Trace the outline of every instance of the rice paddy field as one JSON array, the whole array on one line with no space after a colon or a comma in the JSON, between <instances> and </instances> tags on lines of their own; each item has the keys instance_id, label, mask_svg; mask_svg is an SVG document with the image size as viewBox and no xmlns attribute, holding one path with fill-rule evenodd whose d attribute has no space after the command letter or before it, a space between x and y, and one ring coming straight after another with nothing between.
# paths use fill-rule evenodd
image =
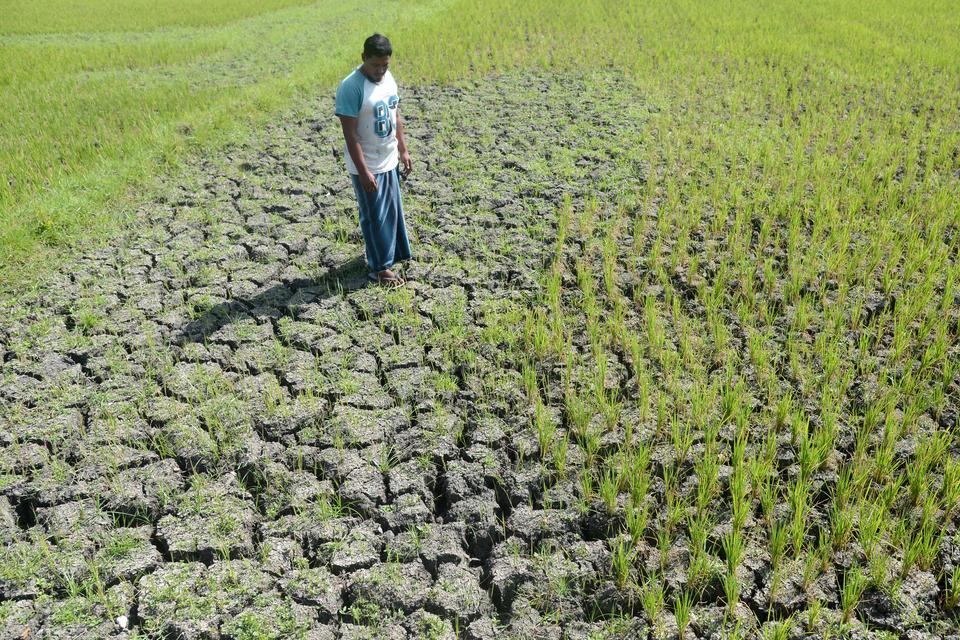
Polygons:
<instances>
[{"instance_id":1,"label":"rice paddy field","mask_svg":"<svg viewBox=\"0 0 960 640\"><path fill-rule=\"evenodd\" d=\"M576 639L853 638L917 640L960 637L960 110L960 12L955 2L604 2L418 0L380 3L219 0L0 2L0 638L303 639ZM376 30L389 36L415 170L402 187L414 258L402 267L409 283L391 290L366 285L354 194L341 162L342 134L332 112L335 84L357 64L363 38Z\"/></svg>"}]
</instances>

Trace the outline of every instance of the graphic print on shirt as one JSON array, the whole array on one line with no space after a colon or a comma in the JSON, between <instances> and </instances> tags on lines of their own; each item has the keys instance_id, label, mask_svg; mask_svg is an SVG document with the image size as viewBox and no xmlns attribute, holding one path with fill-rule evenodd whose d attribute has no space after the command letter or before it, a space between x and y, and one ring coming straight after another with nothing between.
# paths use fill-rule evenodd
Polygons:
<instances>
[{"instance_id":1,"label":"graphic print on shirt","mask_svg":"<svg viewBox=\"0 0 960 640\"><path fill-rule=\"evenodd\" d=\"M388 101L379 101L373 106L374 124L374 131L378 137L383 138L389 137L392 133L394 129L393 123L395 118L391 116L390 111L396 108L398 101L398 97L394 95L389 97Z\"/></svg>"}]
</instances>

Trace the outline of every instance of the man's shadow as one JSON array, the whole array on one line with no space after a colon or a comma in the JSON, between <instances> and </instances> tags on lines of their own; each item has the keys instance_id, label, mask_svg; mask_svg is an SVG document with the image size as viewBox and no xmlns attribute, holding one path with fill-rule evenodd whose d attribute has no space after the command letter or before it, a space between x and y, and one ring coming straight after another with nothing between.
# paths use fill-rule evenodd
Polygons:
<instances>
[{"instance_id":1,"label":"man's shadow","mask_svg":"<svg viewBox=\"0 0 960 640\"><path fill-rule=\"evenodd\" d=\"M366 274L366 263L363 257L357 257L317 278L304 278L279 283L249 298L236 298L217 305L204 312L181 329L172 339L173 344L180 346L193 342L203 342L211 335L233 322L242 319L291 315L295 315L299 307L364 287L369 284Z\"/></svg>"}]
</instances>

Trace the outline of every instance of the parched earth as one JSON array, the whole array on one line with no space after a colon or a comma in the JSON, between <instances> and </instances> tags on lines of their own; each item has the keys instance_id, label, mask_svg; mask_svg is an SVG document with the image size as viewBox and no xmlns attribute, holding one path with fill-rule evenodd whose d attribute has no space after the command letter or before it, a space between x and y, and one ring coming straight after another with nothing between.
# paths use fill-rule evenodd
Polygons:
<instances>
[{"instance_id":1,"label":"parched earth","mask_svg":"<svg viewBox=\"0 0 960 640\"><path fill-rule=\"evenodd\" d=\"M627 101L612 76L506 77L461 87L408 91L401 101L417 169L403 187L415 259L406 265L407 287L393 291L366 285L353 191L338 156L341 142L329 98L270 127L259 137L188 168L139 211L138 222L115 241L69 262L42 288L5 302L0 317L0 539L0 639L105 637L208 638L362 638L647 637L643 616L604 620L610 599L608 530L573 508L575 488L560 483L545 493L541 468L524 460L536 446L519 371L500 364L497 344L519 331L517 311L532 301L556 239L556 213L565 201L610 203L644 179L621 135L644 126L645 106Z\"/></svg>"},{"instance_id":2,"label":"parched earth","mask_svg":"<svg viewBox=\"0 0 960 640\"><path fill-rule=\"evenodd\" d=\"M402 185L415 259L405 265L406 288L368 286L353 191L342 165L341 136L330 96L292 112L254 138L195 164L163 182L126 231L103 249L85 251L34 290L0 302L0 639L101 637L182 639L363 638L820 638L956 638L960 591L960 380L955 377L960 304L910 292L898 272L842 288L812 266L808 278L790 266L798 245L819 260L818 234L749 217L732 221L708 202L684 201L677 188L723 190L719 167L697 166L696 127L684 132L612 73L505 77L404 93L402 104L417 171ZM893 310L924 311L940 346L911 345ZM728 277L731 258L764 283ZM750 175L750 159L729 154L733 175ZM939 239L927 248L954 266ZM862 320L846 331L845 304Z\"/></svg>"}]
</instances>

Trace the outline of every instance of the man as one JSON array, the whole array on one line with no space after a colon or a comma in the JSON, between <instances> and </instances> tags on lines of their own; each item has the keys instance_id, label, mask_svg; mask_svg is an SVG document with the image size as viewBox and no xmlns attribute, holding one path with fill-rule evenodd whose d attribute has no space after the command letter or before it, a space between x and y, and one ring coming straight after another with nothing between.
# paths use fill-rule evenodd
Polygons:
<instances>
[{"instance_id":1,"label":"man","mask_svg":"<svg viewBox=\"0 0 960 640\"><path fill-rule=\"evenodd\" d=\"M403 285L404 280L391 268L398 262L410 259L411 253L405 227L399 184L399 166L402 162L404 178L413 168L404 138L402 120L399 114L397 86L388 68L392 52L391 41L379 34L374 34L365 40L361 65L341 81L336 93L335 113L340 119L346 146L345 161L358 200L360 224L364 240L370 281L391 286Z\"/></svg>"}]
</instances>

